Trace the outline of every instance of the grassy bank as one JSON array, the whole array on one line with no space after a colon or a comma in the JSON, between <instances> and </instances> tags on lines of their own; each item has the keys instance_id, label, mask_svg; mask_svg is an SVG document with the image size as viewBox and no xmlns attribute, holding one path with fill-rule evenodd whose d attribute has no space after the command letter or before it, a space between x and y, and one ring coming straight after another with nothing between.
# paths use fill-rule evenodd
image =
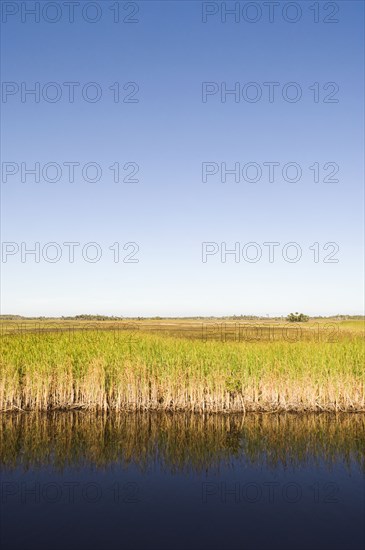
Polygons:
<instances>
[{"instance_id":1,"label":"grassy bank","mask_svg":"<svg viewBox=\"0 0 365 550\"><path fill-rule=\"evenodd\" d=\"M309 332L294 340L286 337L281 329L272 339L266 330L261 338L236 338L239 333L233 325L226 329L224 339L216 328L209 327L204 337L200 324L195 335L192 325L188 331L177 322L175 329L178 337L174 336L174 325L169 323L169 332L144 330L142 322L136 331L127 326L120 330L89 330L19 331L3 335L0 387L0 411L27 410L87 409L99 411L114 410L180 410L200 412L299 411L365 411L365 380L363 335L360 330L342 330L333 340L333 328L328 332Z\"/></svg>"}]
</instances>

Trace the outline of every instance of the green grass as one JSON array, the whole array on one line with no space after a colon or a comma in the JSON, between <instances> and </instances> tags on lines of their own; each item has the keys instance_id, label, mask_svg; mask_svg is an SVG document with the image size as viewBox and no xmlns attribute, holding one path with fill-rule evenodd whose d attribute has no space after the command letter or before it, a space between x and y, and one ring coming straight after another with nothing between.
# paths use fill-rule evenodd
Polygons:
<instances>
[{"instance_id":1,"label":"green grass","mask_svg":"<svg viewBox=\"0 0 365 550\"><path fill-rule=\"evenodd\" d=\"M26 331L5 330L2 339L2 353L0 387L0 410L46 410L79 408L102 411L109 410L183 410L204 412L273 411L365 411L365 390L364 347L361 321L345 321L338 324L339 330L335 333L321 322L316 329L302 327L302 333L292 343L294 331L288 339L282 331L283 324L278 322L271 331L262 329L258 339L256 329L252 333L255 337L238 339L239 331L233 322L222 331L208 326L208 337L202 329L202 322L166 321L139 322L133 327L124 323L118 324L120 330L115 330L115 324L97 324L109 330L92 330L90 324L77 326L78 330L70 330L71 325L64 320L57 330L45 320L39 332L28 322Z\"/></svg>"}]
</instances>

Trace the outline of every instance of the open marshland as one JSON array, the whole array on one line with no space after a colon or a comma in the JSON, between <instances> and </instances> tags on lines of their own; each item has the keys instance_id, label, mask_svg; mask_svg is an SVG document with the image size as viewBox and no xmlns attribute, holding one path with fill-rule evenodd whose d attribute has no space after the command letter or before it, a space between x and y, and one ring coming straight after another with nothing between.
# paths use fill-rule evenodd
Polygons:
<instances>
[{"instance_id":1,"label":"open marshland","mask_svg":"<svg viewBox=\"0 0 365 550\"><path fill-rule=\"evenodd\" d=\"M279 320L258 321L186 320L76 321L46 320L39 321L3 321L1 343L0 411L40 411L81 409L96 411L129 411L260 412L306 411L325 412L365 412L364 324L362 320L335 321L331 320L312 320L308 323L289 324Z\"/></svg>"},{"instance_id":2,"label":"open marshland","mask_svg":"<svg viewBox=\"0 0 365 550\"><path fill-rule=\"evenodd\" d=\"M3 321L0 387L0 462L3 533L1 542L10 550L27 548L48 549L51 541L54 549L74 548L91 550L128 548L175 549L197 548L213 550L247 548L302 550L310 548L359 550L364 547L363 526L364 508L363 494L365 422L363 322L316 320L296 325L277 320L259 321L223 320L41 320Z\"/></svg>"}]
</instances>

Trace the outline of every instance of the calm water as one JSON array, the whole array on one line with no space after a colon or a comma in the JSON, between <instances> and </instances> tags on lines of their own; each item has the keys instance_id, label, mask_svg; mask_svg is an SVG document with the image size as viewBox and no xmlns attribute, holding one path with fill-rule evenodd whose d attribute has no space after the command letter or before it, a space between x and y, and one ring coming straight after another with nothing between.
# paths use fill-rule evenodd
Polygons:
<instances>
[{"instance_id":1,"label":"calm water","mask_svg":"<svg viewBox=\"0 0 365 550\"><path fill-rule=\"evenodd\" d=\"M318 416L272 415L219 416L140 414L99 416L77 412L51 415L20 414L3 415L1 419L1 549L75 549L79 550L124 549L306 549L363 549L365 545L364 457L365 415Z\"/></svg>"}]
</instances>

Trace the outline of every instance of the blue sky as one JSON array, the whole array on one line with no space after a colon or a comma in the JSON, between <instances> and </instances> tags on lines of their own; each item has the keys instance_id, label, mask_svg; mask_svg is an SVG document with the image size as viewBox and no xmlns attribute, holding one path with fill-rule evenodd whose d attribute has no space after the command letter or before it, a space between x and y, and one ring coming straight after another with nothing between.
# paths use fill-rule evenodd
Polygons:
<instances>
[{"instance_id":1,"label":"blue sky","mask_svg":"<svg viewBox=\"0 0 365 550\"><path fill-rule=\"evenodd\" d=\"M80 313L120 315L206 315L257 314L284 315L293 310L312 314L363 313L363 220L364 136L363 81L364 7L362 2L335 2L339 12L333 15L325 2L318 2L319 23L314 23L313 2L294 2L303 14L295 24L285 20L282 1L271 24L264 2L257 2L262 16L255 24L243 20L242 11L254 18L253 7L239 1L240 22L230 16L222 23L223 4L190 1L138 2L137 23L113 22L112 1L96 2L101 19L93 24L82 18L81 9L89 2L81 2L75 9L75 21L70 23L64 2L59 2L60 21L51 24L40 12L40 23L22 13L24 3L8 2L2 25L2 273L2 313L30 315L70 315ZM263 173L256 183L228 176L223 183L220 171L222 162L229 168L255 163ZM119 162L122 178L138 164L137 182L115 182L110 167ZM295 162L303 172L298 182L283 180L282 167ZM114 262L114 251L108 247L120 242L121 260L138 245L137 262ZM251 241L259 245L263 256L255 263L245 260L243 250ZM98 262L86 261L82 253L84 245L96 242L102 255ZM299 245L303 255L296 263L284 259L287 242ZM284 99L285 85L292 81L303 94L296 103ZM92 182L93 168L83 178L82 169L87 163L97 163L102 173L99 181ZM202 82L217 83L219 91L202 102ZM202 165L205 161L219 167L219 172L202 182ZM21 85L29 90L39 83L39 103L31 95L21 98ZM212 243L217 253L202 261L202 243ZM51 182L56 172L43 172L49 162L61 167L60 181ZM34 248L40 242L39 262L31 255L21 255L22 247ZM135 11L135 3L119 2L122 18ZM267 178L268 162L280 163L273 182ZM21 167L31 168L40 163L39 183ZM65 82L76 82L74 103L70 103ZM241 96L228 95L221 101L222 86L232 90L237 85ZM261 90L262 98L253 104L244 98L255 90ZM336 263L322 261L335 249L325 243L337 243ZM238 246L240 257L220 255L225 245L228 250ZM339 182L323 182L337 164ZM74 263L69 262L67 242L76 242ZM274 262L269 262L267 242L276 242ZM268 99L268 82L276 82L274 101ZM75 162L75 179L71 183L66 163ZM121 101L115 103L112 85L118 81ZM97 88L103 94L98 102L87 101L82 94L91 100ZM218 11L202 23L202 10ZM315 263L313 243L318 243L319 261ZM319 182L314 182L314 163L319 167ZM324 18L338 18L338 23L323 23ZM59 101L51 102L57 90L62 92ZM15 15L6 15L15 5L19 8ZM59 262L48 259L61 251ZM139 102L122 102L126 95ZM286 11L288 18L296 17L294 11ZM85 14L94 18L93 6ZM58 248L46 247L47 243L57 243ZM57 15L50 7L49 19ZM314 101L315 89L319 92L318 102ZM289 100L295 88L288 88Z\"/></svg>"}]
</instances>

